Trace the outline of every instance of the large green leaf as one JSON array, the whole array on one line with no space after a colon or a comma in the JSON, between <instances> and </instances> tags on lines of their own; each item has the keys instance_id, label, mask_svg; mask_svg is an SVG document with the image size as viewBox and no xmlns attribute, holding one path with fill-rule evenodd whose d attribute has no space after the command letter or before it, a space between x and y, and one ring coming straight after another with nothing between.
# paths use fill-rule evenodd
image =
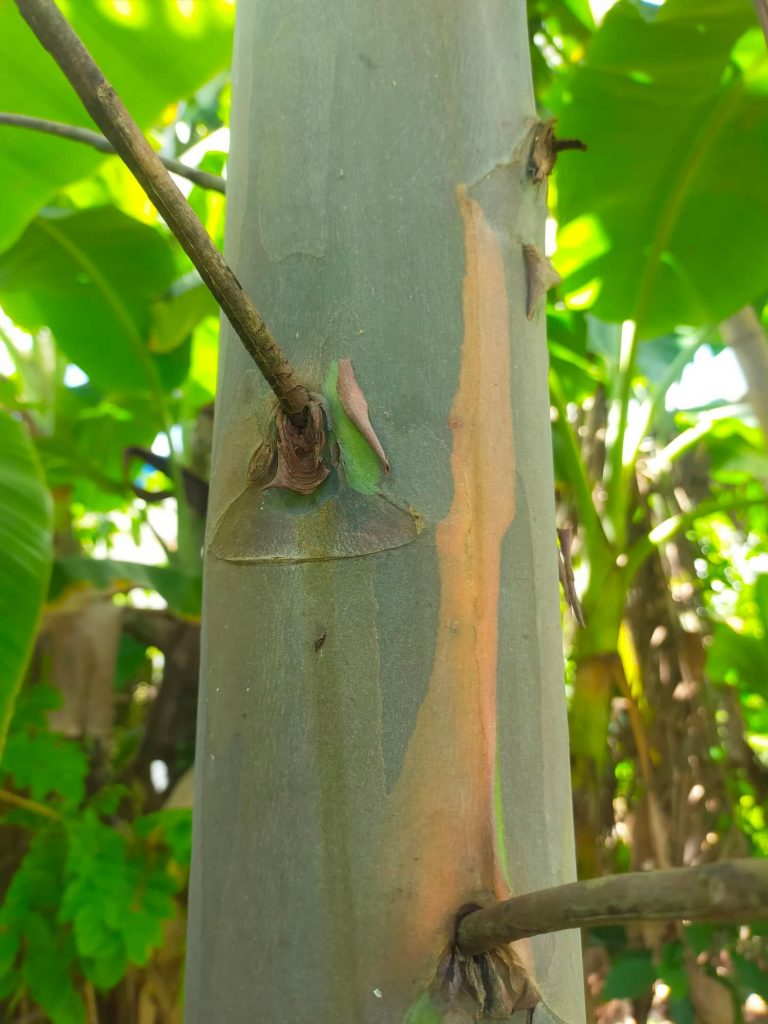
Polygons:
<instances>
[{"instance_id":1,"label":"large green leaf","mask_svg":"<svg viewBox=\"0 0 768 1024\"><path fill-rule=\"evenodd\" d=\"M49 497L41 475L33 448L23 425L0 411L0 755L3 748L17 690L21 682L34 638L38 618L46 592L52 554Z\"/></svg>"},{"instance_id":2,"label":"large green leaf","mask_svg":"<svg viewBox=\"0 0 768 1024\"><path fill-rule=\"evenodd\" d=\"M152 305L170 285L176 273L171 247L158 230L131 218L113 207L101 207L64 215L39 216L31 223L17 243L0 257L0 303L16 323L30 331L48 325L62 350L89 375L94 384L106 390L123 391L159 388L159 366L148 350Z\"/></svg>"},{"instance_id":3,"label":"large green leaf","mask_svg":"<svg viewBox=\"0 0 768 1024\"><path fill-rule=\"evenodd\" d=\"M561 81L554 101L561 136L582 138L589 152L562 157L557 168L559 245L556 261L571 303L591 307L597 316L608 321L639 320L643 336L661 334L678 323L701 324L719 320L756 297L768 277L768 193L758 169L768 165L768 55L749 0L670 0L651 18L628 0L612 9L591 42L585 62Z\"/></svg>"},{"instance_id":4,"label":"large green leaf","mask_svg":"<svg viewBox=\"0 0 768 1024\"><path fill-rule=\"evenodd\" d=\"M198 0L194 4L133 0L120 4L70 0L60 6L139 124L145 129L157 121L168 104L184 98L229 65L234 8L232 0ZM0 251L12 243L35 213L62 186L87 174L105 157L86 147L10 127L1 127L2 141L0 148ZM20 16L12 0L0 0L0 109L94 127L76 95Z\"/></svg>"},{"instance_id":5,"label":"large green leaf","mask_svg":"<svg viewBox=\"0 0 768 1024\"><path fill-rule=\"evenodd\" d=\"M133 446L150 448L158 429L157 410L153 408L151 396L121 394L117 400L105 398L91 383L75 388L57 386L55 394L55 416L53 432L37 439L36 444L50 488L66 488L73 501L80 503L90 511L105 512L125 505L132 496L126 476L123 458L124 449Z\"/></svg>"},{"instance_id":6,"label":"large green leaf","mask_svg":"<svg viewBox=\"0 0 768 1024\"><path fill-rule=\"evenodd\" d=\"M650 954L645 950L631 951L618 957L612 965L601 994L601 999L606 1000L620 998L634 998L638 997L650 989L657 977L657 971L650 959Z\"/></svg>"}]
</instances>

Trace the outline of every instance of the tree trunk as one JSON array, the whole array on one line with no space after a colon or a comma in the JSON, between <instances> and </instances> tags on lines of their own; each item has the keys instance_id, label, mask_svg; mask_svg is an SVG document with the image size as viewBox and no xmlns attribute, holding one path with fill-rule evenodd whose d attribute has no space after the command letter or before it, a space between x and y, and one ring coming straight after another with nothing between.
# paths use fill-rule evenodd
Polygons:
<instances>
[{"instance_id":1,"label":"tree trunk","mask_svg":"<svg viewBox=\"0 0 768 1024\"><path fill-rule=\"evenodd\" d=\"M746 380L748 397L756 418L766 440L768 443L768 338L759 318L752 306L747 306L720 323L720 329L723 340L733 348L737 360Z\"/></svg>"},{"instance_id":2,"label":"tree trunk","mask_svg":"<svg viewBox=\"0 0 768 1024\"><path fill-rule=\"evenodd\" d=\"M546 185L530 182L527 166L534 112L524 3L495 0L389 0L385 3L262 0L239 5L236 37L227 241L228 257L304 378L319 391L332 359L350 357L392 468L384 486L387 498L354 494L333 478L313 497L244 488L248 463L268 424L271 401L228 328L223 332L206 565L196 809L186 1002L186 1023L380 1024L510 1017L508 1002L486 993L445 993L434 979L461 907L574 879L574 863L557 579L544 313L527 320L523 244L543 247ZM515 944L546 1004L570 1023L583 1019L579 935L571 931Z\"/></svg>"}]
</instances>

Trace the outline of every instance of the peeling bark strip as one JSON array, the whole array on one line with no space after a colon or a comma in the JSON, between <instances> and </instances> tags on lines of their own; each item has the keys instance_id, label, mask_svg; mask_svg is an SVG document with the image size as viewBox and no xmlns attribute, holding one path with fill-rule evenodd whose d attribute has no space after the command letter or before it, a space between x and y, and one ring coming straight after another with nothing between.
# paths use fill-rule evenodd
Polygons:
<instances>
[{"instance_id":1,"label":"peeling bark strip","mask_svg":"<svg viewBox=\"0 0 768 1024\"><path fill-rule=\"evenodd\" d=\"M548 258L542 255L534 245L523 245L523 255L525 263L527 286L526 312L529 321L533 319L538 301L548 290L560 283L562 279Z\"/></svg>"},{"instance_id":2,"label":"peeling bark strip","mask_svg":"<svg viewBox=\"0 0 768 1024\"><path fill-rule=\"evenodd\" d=\"M338 366L337 392L340 401L349 418L363 436L380 461L385 473L389 473L390 467L386 454L370 422L368 404L362 390L355 377L350 359L339 359Z\"/></svg>"},{"instance_id":3,"label":"peeling bark strip","mask_svg":"<svg viewBox=\"0 0 768 1024\"><path fill-rule=\"evenodd\" d=\"M496 748L496 686L501 544L515 514L515 458L510 390L510 354L507 286L501 245L478 203L461 186L456 193L465 233L466 273L462 284L464 329L458 385L449 420L453 439L451 459L454 495L450 511L436 528L436 543L440 580L440 601L434 659L427 695L422 705L391 800L391 827L400 830L398 848L384 867L388 881L383 890L394 894L387 923L390 985L411 996L415 976L428 984L441 954L450 945L456 908L469 902L485 904L508 890L498 861L494 799ZM523 977L513 989L523 991Z\"/></svg>"}]
</instances>

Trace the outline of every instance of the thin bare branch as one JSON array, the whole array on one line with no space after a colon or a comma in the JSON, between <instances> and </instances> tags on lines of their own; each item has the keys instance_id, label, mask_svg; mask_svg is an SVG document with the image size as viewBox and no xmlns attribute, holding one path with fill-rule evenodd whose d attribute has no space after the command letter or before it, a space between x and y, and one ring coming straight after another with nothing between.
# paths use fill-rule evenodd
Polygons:
<instances>
[{"instance_id":1,"label":"thin bare branch","mask_svg":"<svg viewBox=\"0 0 768 1024\"><path fill-rule=\"evenodd\" d=\"M115 147L102 135L89 129L60 122L26 115L6 112L0 112L0 125L21 128L51 135L87 145L105 154L116 154ZM193 182L203 188L224 194L226 190L226 182L224 178L186 165L176 159L157 154L162 163L170 172Z\"/></svg>"},{"instance_id":2,"label":"thin bare branch","mask_svg":"<svg viewBox=\"0 0 768 1024\"><path fill-rule=\"evenodd\" d=\"M563 930L647 920L692 920L735 923L768 919L768 860L740 859L693 867L627 873L573 883L520 896L471 913L462 919L457 930L457 945L464 954L476 955L529 936Z\"/></svg>"},{"instance_id":3,"label":"thin bare branch","mask_svg":"<svg viewBox=\"0 0 768 1024\"><path fill-rule=\"evenodd\" d=\"M48 50L75 90L91 116L134 175L188 255L289 417L303 423L310 396L267 326L198 218L177 187L123 104L53 0L16 0L17 7L43 46Z\"/></svg>"},{"instance_id":4,"label":"thin bare branch","mask_svg":"<svg viewBox=\"0 0 768 1024\"><path fill-rule=\"evenodd\" d=\"M28 811L37 815L49 818L56 821L61 821L62 817L58 812L44 805L21 796L8 790L0 789L0 803L6 803L19 809Z\"/></svg>"}]
</instances>

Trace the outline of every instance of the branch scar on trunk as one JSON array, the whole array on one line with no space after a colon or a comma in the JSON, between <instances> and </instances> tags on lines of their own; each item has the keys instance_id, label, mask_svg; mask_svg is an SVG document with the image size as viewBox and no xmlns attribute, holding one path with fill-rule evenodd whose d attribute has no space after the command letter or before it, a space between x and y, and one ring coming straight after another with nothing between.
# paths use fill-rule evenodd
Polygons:
<instances>
[{"instance_id":1,"label":"branch scar on trunk","mask_svg":"<svg viewBox=\"0 0 768 1024\"><path fill-rule=\"evenodd\" d=\"M553 118L545 122L537 122L534 126L531 133L531 143L528 162L528 174L533 182L539 183L543 181L552 173L559 153L568 150L587 151L587 146L583 141L574 138L562 139L556 139L554 132L554 126L557 120Z\"/></svg>"},{"instance_id":2,"label":"branch scar on trunk","mask_svg":"<svg viewBox=\"0 0 768 1024\"><path fill-rule=\"evenodd\" d=\"M281 488L305 495L311 494L327 477L330 471L323 461L323 451L325 443L322 409L318 401L311 401L308 407L308 416L304 426L297 426L280 407L277 411L275 421L277 436L277 471L265 488ZM249 466L249 473L253 471L254 459Z\"/></svg>"},{"instance_id":3,"label":"branch scar on trunk","mask_svg":"<svg viewBox=\"0 0 768 1024\"><path fill-rule=\"evenodd\" d=\"M548 290L560 283L562 279L548 258L542 255L534 245L523 245L523 255L525 264L527 287L526 307L527 317L529 321L533 319L538 301Z\"/></svg>"}]
</instances>

